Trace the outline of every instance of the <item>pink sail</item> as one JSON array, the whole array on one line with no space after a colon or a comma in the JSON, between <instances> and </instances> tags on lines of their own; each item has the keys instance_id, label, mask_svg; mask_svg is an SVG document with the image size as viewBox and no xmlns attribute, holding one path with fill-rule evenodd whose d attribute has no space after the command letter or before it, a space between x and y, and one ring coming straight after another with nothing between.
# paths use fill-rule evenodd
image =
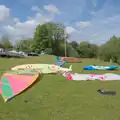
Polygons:
<instances>
[{"instance_id":1,"label":"pink sail","mask_svg":"<svg viewBox=\"0 0 120 120\"><path fill-rule=\"evenodd\" d=\"M27 72L27 74L24 73L24 74L7 73L2 76L0 83L0 93L3 97L5 102L12 98L23 91L24 90L28 88L29 86L33 84L33 82L35 82L39 76L39 73L36 72L35 74L35 72L31 74L31 72Z\"/></svg>"}]
</instances>

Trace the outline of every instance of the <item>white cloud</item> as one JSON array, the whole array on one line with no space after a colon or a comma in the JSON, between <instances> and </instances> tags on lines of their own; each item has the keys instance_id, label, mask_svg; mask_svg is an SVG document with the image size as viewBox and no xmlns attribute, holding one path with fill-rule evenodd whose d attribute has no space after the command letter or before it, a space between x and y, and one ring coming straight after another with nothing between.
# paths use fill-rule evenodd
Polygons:
<instances>
[{"instance_id":1,"label":"white cloud","mask_svg":"<svg viewBox=\"0 0 120 120\"><path fill-rule=\"evenodd\" d=\"M0 24L2 22L6 22L10 16L10 9L3 5L0 5Z\"/></svg>"},{"instance_id":2,"label":"white cloud","mask_svg":"<svg viewBox=\"0 0 120 120\"><path fill-rule=\"evenodd\" d=\"M88 41L92 43L101 44L102 44L109 40L113 35L120 36L120 30L119 26L120 22L119 19L120 21L120 15L119 14L112 17L105 18L98 20L100 19L95 18L88 22L92 25L90 27L86 27L86 29L82 30L81 29L77 29L77 32L74 32L74 34L71 34L70 41L75 40L79 42L82 41Z\"/></svg>"},{"instance_id":3,"label":"white cloud","mask_svg":"<svg viewBox=\"0 0 120 120\"><path fill-rule=\"evenodd\" d=\"M51 15L50 13L48 14L42 13L39 7L35 6L32 6L31 10L35 11L36 12L34 16L30 16L26 18L28 18L26 21L22 22L21 23L20 19L16 18L12 18L10 14L10 9L5 7L5 6L2 8L6 8L6 11L7 9L9 14L5 14L9 17L9 15L11 19L8 22L8 24L4 24L2 30L3 32L4 30L7 35L8 33L8 35L13 42L17 41L16 40L28 38L33 37L34 32L37 25L40 24L41 24L55 20L54 19L55 15ZM49 6L44 7L50 12L56 13L58 14L59 12L57 8L53 5L52 7L51 5ZM0 30L1 32L1 28ZM0 35L1 37L1 33Z\"/></svg>"},{"instance_id":4,"label":"white cloud","mask_svg":"<svg viewBox=\"0 0 120 120\"><path fill-rule=\"evenodd\" d=\"M40 12L40 8L37 6L32 6L31 10L35 11Z\"/></svg>"},{"instance_id":5,"label":"white cloud","mask_svg":"<svg viewBox=\"0 0 120 120\"><path fill-rule=\"evenodd\" d=\"M13 18L13 20L16 24L17 23L21 21L17 18Z\"/></svg>"},{"instance_id":6,"label":"white cloud","mask_svg":"<svg viewBox=\"0 0 120 120\"><path fill-rule=\"evenodd\" d=\"M22 39L29 38L33 37L34 31L36 27L38 24L42 24L46 22L52 21L54 19L53 16L41 14L40 12L36 12L36 14L34 16L30 17L28 17L28 19L26 21L22 22L17 18L12 18L11 20L13 21L12 24L8 24L3 27L6 32L12 40L14 42L17 40Z\"/></svg>"},{"instance_id":7,"label":"white cloud","mask_svg":"<svg viewBox=\"0 0 120 120\"><path fill-rule=\"evenodd\" d=\"M94 11L90 11L90 14L95 15L97 13Z\"/></svg>"},{"instance_id":8,"label":"white cloud","mask_svg":"<svg viewBox=\"0 0 120 120\"><path fill-rule=\"evenodd\" d=\"M76 26L79 28L86 28L92 25L91 24L89 21L79 21L81 22L76 22Z\"/></svg>"},{"instance_id":9,"label":"white cloud","mask_svg":"<svg viewBox=\"0 0 120 120\"><path fill-rule=\"evenodd\" d=\"M61 14L61 13L55 5L51 4L47 5L46 6L45 4L44 9L51 13L60 14Z\"/></svg>"},{"instance_id":10,"label":"white cloud","mask_svg":"<svg viewBox=\"0 0 120 120\"><path fill-rule=\"evenodd\" d=\"M23 23L19 22L17 22L14 26L10 25L4 27L6 30L8 34L11 38L11 39L16 40L17 39L21 39L22 37L26 37L27 38L32 37L36 24L34 20L29 20Z\"/></svg>"},{"instance_id":11,"label":"white cloud","mask_svg":"<svg viewBox=\"0 0 120 120\"><path fill-rule=\"evenodd\" d=\"M52 21L53 19L53 17L49 15L43 15L40 13L36 13L35 17L31 19L35 19L37 23L42 24L46 22Z\"/></svg>"},{"instance_id":12,"label":"white cloud","mask_svg":"<svg viewBox=\"0 0 120 120\"><path fill-rule=\"evenodd\" d=\"M74 28L70 26L68 26L67 28L66 26L66 31L69 35L70 34L76 31L75 28Z\"/></svg>"},{"instance_id":13,"label":"white cloud","mask_svg":"<svg viewBox=\"0 0 120 120\"><path fill-rule=\"evenodd\" d=\"M93 5L96 7L97 5L97 1L96 0L92 0Z\"/></svg>"},{"instance_id":14,"label":"white cloud","mask_svg":"<svg viewBox=\"0 0 120 120\"><path fill-rule=\"evenodd\" d=\"M108 13L104 11L107 9L109 8L107 8L104 10L95 11L91 11L92 16L94 16L91 20L87 21L79 21L75 23L75 25L71 26L73 25L66 24L69 26L66 26L66 32L71 35L70 36L69 40L71 41L74 40L81 42L79 41L88 41L93 43L100 44L106 42L112 35L116 35L120 36L120 30L119 26L120 22L120 14L112 14L112 16L108 16ZM19 39L33 37L34 31L36 27L36 25L46 23L44 22L54 21L54 18L56 14L60 14L61 13L55 5L49 4L51 5L45 5L44 8L45 11L43 12L38 6L34 6L30 9L34 11L35 11L34 16L29 16L23 23L19 18L13 17L11 15L11 10L5 6L4 5L0 5L0 37L4 34L8 34L10 37L12 41L18 40ZM50 14L53 13L55 14Z\"/></svg>"},{"instance_id":15,"label":"white cloud","mask_svg":"<svg viewBox=\"0 0 120 120\"><path fill-rule=\"evenodd\" d=\"M90 36L94 37L98 35L97 33L94 33Z\"/></svg>"}]
</instances>

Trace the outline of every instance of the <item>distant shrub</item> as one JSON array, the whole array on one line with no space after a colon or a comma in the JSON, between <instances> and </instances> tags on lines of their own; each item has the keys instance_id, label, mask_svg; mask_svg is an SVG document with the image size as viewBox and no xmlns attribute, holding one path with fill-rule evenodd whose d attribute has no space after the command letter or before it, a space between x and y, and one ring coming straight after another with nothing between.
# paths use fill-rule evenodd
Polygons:
<instances>
[{"instance_id":1,"label":"distant shrub","mask_svg":"<svg viewBox=\"0 0 120 120\"><path fill-rule=\"evenodd\" d=\"M70 44L67 44L67 56L70 57L79 57L79 55L77 51L76 52L76 48L75 50Z\"/></svg>"},{"instance_id":2,"label":"distant shrub","mask_svg":"<svg viewBox=\"0 0 120 120\"><path fill-rule=\"evenodd\" d=\"M118 58L117 63L120 64L120 58Z\"/></svg>"}]
</instances>

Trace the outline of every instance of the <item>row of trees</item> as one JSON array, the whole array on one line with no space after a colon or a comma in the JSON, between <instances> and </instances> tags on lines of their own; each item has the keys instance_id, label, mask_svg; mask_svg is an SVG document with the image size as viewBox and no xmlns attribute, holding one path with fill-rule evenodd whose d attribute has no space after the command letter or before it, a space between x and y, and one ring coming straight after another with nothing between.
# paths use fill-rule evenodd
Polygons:
<instances>
[{"instance_id":1,"label":"row of trees","mask_svg":"<svg viewBox=\"0 0 120 120\"><path fill-rule=\"evenodd\" d=\"M70 35L66 34L65 29L63 24L58 24L50 22L45 24L39 25L37 26L34 34L33 39L21 40L17 41L15 45L13 46L9 40L8 37L3 37L1 41L1 44L3 44L4 48L13 48L17 50L17 51L32 52L40 53L42 51L46 51L47 53L56 55L63 56L65 55L64 48L64 43L66 42L66 44L67 48L66 50L67 52L67 56L77 57L86 58L100 58L101 60L108 61L112 60L114 62L120 63L120 37L113 36L110 40L103 45L99 46L95 44L92 44L88 42L81 42L80 44L75 41L69 42L69 43L67 42L65 41L70 37L68 36Z\"/></svg>"},{"instance_id":2,"label":"row of trees","mask_svg":"<svg viewBox=\"0 0 120 120\"><path fill-rule=\"evenodd\" d=\"M0 41L0 47L3 47L7 49L13 48L13 46L8 37L7 36L3 36Z\"/></svg>"},{"instance_id":3,"label":"row of trees","mask_svg":"<svg viewBox=\"0 0 120 120\"><path fill-rule=\"evenodd\" d=\"M105 61L108 61L112 60L113 62L118 63L120 64L120 37L113 36L109 41L104 44L105 45L100 46L99 51L99 58Z\"/></svg>"}]
</instances>

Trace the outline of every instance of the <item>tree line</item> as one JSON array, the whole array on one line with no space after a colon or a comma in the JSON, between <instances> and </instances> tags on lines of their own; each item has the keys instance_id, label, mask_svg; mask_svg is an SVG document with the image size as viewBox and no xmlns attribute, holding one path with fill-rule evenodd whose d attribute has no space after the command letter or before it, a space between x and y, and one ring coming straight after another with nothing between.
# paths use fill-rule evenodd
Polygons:
<instances>
[{"instance_id":1,"label":"tree line","mask_svg":"<svg viewBox=\"0 0 120 120\"><path fill-rule=\"evenodd\" d=\"M120 63L120 37L113 36L104 44L99 46L86 41L78 43L76 41L68 42L67 43L67 39L69 39L69 34L66 33L64 25L59 23L48 22L48 23L43 24L36 27L33 38L29 39L21 40L17 40L15 45L13 46L8 37L5 36L1 38L0 44L2 44L5 49L15 48L17 51L22 51L27 53L32 52L39 53L42 51L44 51L48 53L49 54L57 55L61 56L65 56L65 44L64 44L66 41L66 50L67 56L73 57L84 58L98 58L105 61L110 61L112 60L113 62Z\"/></svg>"}]
</instances>

